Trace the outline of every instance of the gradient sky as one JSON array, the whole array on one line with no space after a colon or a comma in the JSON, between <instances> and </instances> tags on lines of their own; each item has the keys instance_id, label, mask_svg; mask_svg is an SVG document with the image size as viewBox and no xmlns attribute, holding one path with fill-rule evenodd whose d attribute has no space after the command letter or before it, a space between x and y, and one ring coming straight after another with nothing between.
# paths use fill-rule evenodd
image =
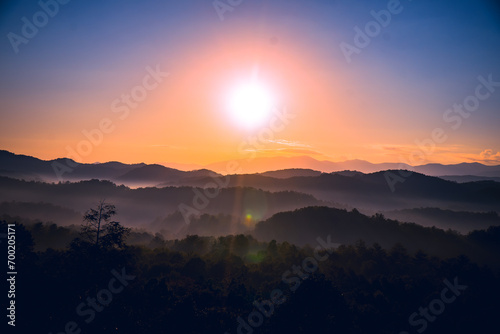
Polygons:
<instances>
[{"instance_id":1,"label":"gradient sky","mask_svg":"<svg viewBox=\"0 0 500 334\"><path fill-rule=\"evenodd\" d=\"M37 1L3 1L1 7L0 42L0 148L45 159L68 156L82 162L112 161L158 163L204 164L242 158L252 149L260 156L310 156L319 160L362 159L377 163L406 161L418 148L416 142L432 138L433 129L440 128L447 137L412 164L474 162L500 164L500 86L459 124L443 120L446 110L475 93L479 75L500 82L500 9L493 1L464 1L400 0L401 13L392 15L390 23L348 62L340 47L342 42L354 45L355 25L361 28L374 19L369 12L387 9L389 1L359 0L244 0L220 18L211 0L153 1L124 0L86 1L71 0L66 4L25 44L20 44L16 54L8 36L10 32L22 36L23 16L32 22L34 14L41 10ZM295 116L283 129L272 133L273 140L259 140L257 146L247 145L248 137L261 134L271 121L250 129L233 121L226 109L233 87L256 78L269 90L278 105ZM126 117L113 111L112 102L142 83L148 68L158 68L168 74ZM87 152L74 156L68 153L87 139L81 131L98 129L102 119L111 121L111 130Z\"/></svg>"}]
</instances>

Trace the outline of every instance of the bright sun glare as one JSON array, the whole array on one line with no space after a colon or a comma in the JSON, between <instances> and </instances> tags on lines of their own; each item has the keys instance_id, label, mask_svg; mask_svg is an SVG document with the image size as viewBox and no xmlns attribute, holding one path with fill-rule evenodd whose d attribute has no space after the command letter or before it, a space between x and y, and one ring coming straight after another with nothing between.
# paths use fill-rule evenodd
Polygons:
<instances>
[{"instance_id":1,"label":"bright sun glare","mask_svg":"<svg viewBox=\"0 0 500 334\"><path fill-rule=\"evenodd\" d=\"M249 128L253 128L261 124L266 121L272 112L274 101L273 96L267 87L257 82L253 82L248 84L242 85L233 90L229 98L229 111L233 119L241 126Z\"/></svg>"}]
</instances>

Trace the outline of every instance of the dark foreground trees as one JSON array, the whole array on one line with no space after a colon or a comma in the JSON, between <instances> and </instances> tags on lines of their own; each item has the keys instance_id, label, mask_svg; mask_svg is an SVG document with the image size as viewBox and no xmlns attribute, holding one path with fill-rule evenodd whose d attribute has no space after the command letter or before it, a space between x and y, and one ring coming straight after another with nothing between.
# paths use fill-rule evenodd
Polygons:
<instances>
[{"instance_id":1,"label":"dark foreground trees","mask_svg":"<svg viewBox=\"0 0 500 334\"><path fill-rule=\"evenodd\" d=\"M331 252L320 252L319 257L328 256L316 269L311 259L315 257L315 247L297 247L285 242L262 243L249 236L240 235L215 238L191 237L170 243L167 247L154 249L134 246L119 248L91 247L86 249L50 250L34 253L28 246L23 261L25 265L17 289L19 332L62 333L69 322L74 322L81 333L231 333L368 333L418 333L426 320L425 333L482 333L495 332L500 289L498 272L477 265L464 257L441 259L421 253L411 254L401 244L388 250L376 245L370 246L360 242L355 245L341 246ZM455 281L468 287L454 296L450 289L443 294L448 301L441 310L442 290L447 287L443 280ZM277 288L282 292L282 303L268 304ZM19 245L30 238L19 226ZM414 318L420 325L413 327L408 318L416 312ZM429 312L429 320L419 313Z\"/></svg>"}]
</instances>

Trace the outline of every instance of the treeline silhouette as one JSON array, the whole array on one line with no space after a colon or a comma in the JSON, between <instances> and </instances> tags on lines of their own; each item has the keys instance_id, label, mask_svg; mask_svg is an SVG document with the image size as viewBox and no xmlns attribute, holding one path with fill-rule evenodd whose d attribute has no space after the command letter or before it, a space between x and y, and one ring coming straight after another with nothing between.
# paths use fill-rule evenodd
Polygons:
<instances>
[{"instance_id":1,"label":"treeline silhouette","mask_svg":"<svg viewBox=\"0 0 500 334\"><path fill-rule=\"evenodd\" d=\"M332 243L339 245L352 245L361 240L370 245L376 243L387 250L396 244L402 244L412 254L421 250L432 256L447 258L465 255L475 262L496 268L500 268L498 257L500 253L500 226L491 226L484 230L474 230L464 235L452 230L444 230L434 227L426 227L413 223L402 223L396 220L388 219L381 214L370 216L363 215L355 209L351 211L326 207L307 207L293 211L282 212L256 224L255 229L250 229L233 216L224 214L214 215L204 214L191 218L190 223L179 222L181 216L178 212L155 222L157 233L144 229L132 228L129 232L128 245L145 246L150 248L165 247L172 248L178 236L195 235L213 238L219 236L242 234L250 235L261 241L289 242L298 246L316 245L318 237L331 236ZM60 227L54 224L32 221L4 215L2 219L11 223L16 221L25 224L27 229L32 233L35 240L35 250L43 251L49 248L62 249L69 246L72 240L78 236L79 226ZM179 233L173 234L165 228L173 229Z\"/></svg>"},{"instance_id":2,"label":"treeline silhouette","mask_svg":"<svg viewBox=\"0 0 500 334\"><path fill-rule=\"evenodd\" d=\"M362 240L369 244L377 243L385 248L389 248L398 243L402 244L411 252L422 250L434 256L451 257L465 254L480 263L499 266L499 262L497 256L500 252L500 226L490 226L486 232L471 233L463 235L451 230L445 231L435 227L425 227L412 223L402 223L396 220L387 219L381 214L376 214L370 217L359 213L355 208L351 211L326 207L308 207L292 211L279 213L264 221L258 223L252 233L257 239L268 241L274 239L281 242L287 241L298 245L315 244L318 236L332 235L332 242L340 244L354 244L357 240ZM493 238L497 242L490 242Z\"/></svg>"},{"instance_id":3,"label":"treeline silhouette","mask_svg":"<svg viewBox=\"0 0 500 334\"><path fill-rule=\"evenodd\" d=\"M203 200L198 199L197 194L204 194L205 189L188 187L143 188L133 189L104 180L91 180L72 183L64 182L54 184L31 181L24 181L0 176L0 203L5 200L3 206L6 211L0 213L8 213L12 216L16 216L19 211L19 206L12 203L25 202L39 203L41 198L47 203L53 203L46 206L47 211L51 211L55 206L67 208L73 211L83 213L87 208L87 203L92 202L97 194L121 208L119 218L124 224L137 227L142 226L150 227L151 223L159 218L163 218L180 210L180 205L184 205L191 210L215 215L220 214L246 215L246 210L261 212L263 216L268 217L275 213L313 205L327 205L327 203L316 199L312 195L290 191L270 192L249 187L241 187L221 188L217 195ZM62 220L66 216L49 213L45 215L60 225L67 224L79 224L79 220ZM185 224L186 220L182 215L174 224ZM193 203L203 203L202 207ZM41 205L32 207L37 210Z\"/></svg>"},{"instance_id":4,"label":"treeline silhouette","mask_svg":"<svg viewBox=\"0 0 500 334\"><path fill-rule=\"evenodd\" d=\"M440 296L446 279L452 283L456 277L459 283L468 286L436 319L427 322L426 333L470 333L491 332L496 326L497 306L500 295L500 275L497 269L482 266L462 255L447 259L431 256L422 251L410 252L400 243L389 247L357 241L351 245L342 245L334 249L316 249L318 242L301 247L288 242L260 241L249 235L237 235L214 238L192 235L180 240L164 240L157 235L156 248L126 245L101 247L91 243L73 242L65 249L34 252L33 234L21 223L16 228L18 275L16 302L18 306L17 327L24 332L61 333L69 323L87 333L258 333L311 333L315 332L344 333L398 333L403 330L415 334L422 327L409 325L409 316ZM276 288L283 292L283 302L262 318L262 324L254 328L250 326L248 316L267 300ZM499 232L495 227L485 231L475 231L466 238L489 247L498 246ZM117 273L129 275L122 290L104 298L102 291L113 287L110 283ZM66 229L41 224L30 228L34 233L61 234ZM304 260L321 256L316 269L306 273ZM79 316L78 309L83 302L85 313ZM314 216L306 223L314 230ZM6 222L0 222L0 230L6 230ZM325 242L328 235L317 234ZM109 304L100 308L99 300Z\"/></svg>"}]
</instances>

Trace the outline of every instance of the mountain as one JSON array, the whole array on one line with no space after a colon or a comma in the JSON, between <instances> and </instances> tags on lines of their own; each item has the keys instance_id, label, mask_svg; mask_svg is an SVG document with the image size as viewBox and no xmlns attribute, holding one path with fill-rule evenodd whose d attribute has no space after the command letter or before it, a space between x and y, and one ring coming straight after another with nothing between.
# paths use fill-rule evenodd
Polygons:
<instances>
[{"instance_id":1,"label":"mountain","mask_svg":"<svg viewBox=\"0 0 500 334\"><path fill-rule=\"evenodd\" d=\"M302 156L300 157L273 157L249 159L238 159L230 161L224 161L210 164L205 166L205 168L224 174L229 174L226 167L231 163L236 163L240 168L242 174L263 173L269 171L289 169L307 169L320 171L324 172L334 170L335 168L335 163L328 161L319 161L313 158L306 156Z\"/></svg>"},{"instance_id":2,"label":"mountain","mask_svg":"<svg viewBox=\"0 0 500 334\"><path fill-rule=\"evenodd\" d=\"M403 167L398 163L389 163L375 164L361 160L350 160L342 162L320 161L308 156L302 156L298 157L271 157L250 159L239 159L231 161L226 161L210 164L205 167L223 174L227 174L226 167L230 162L236 162L241 169L242 174L264 173L269 171L286 170L311 170L326 173L345 170L357 170L367 173L389 169L397 169ZM402 165L405 167L411 167L408 165Z\"/></svg>"},{"instance_id":3,"label":"mountain","mask_svg":"<svg viewBox=\"0 0 500 334\"><path fill-rule=\"evenodd\" d=\"M489 166L478 163L462 163L458 164L451 165L433 164L428 164L414 167L414 171L428 175L439 176L447 175L448 176L472 175L476 176L495 177L500 177L500 166Z\"/></svg>"},{"instance_id":4,"label":"mountain","mask_svg":"<svg viewBox=\"0 0 500 334\"><path fill-rule=\"evenodd\" d=\"M185 187L143 188L134 189L121 185L117 185L109 181L91 180L68 183L47 183L19 180L0 176L0 202L23 202L24 208L36 208L38 215L46 217L55 217L55 215L42 213L44 206L34 204L30 206L25 203L38 203L42 198L45 203L80 213L84 212L94 205L100 198L116 205L118 212L117 219L127 225L132 226L147 226L157 219L181 211L185 215L177 223L184 226L191 217L206 213L215 215L220 214L233 215L239 222L249 217L252 224L261 219L265 219L278 212L313 205L331 205L310 195L291 191L271 192L248 187L233 187L214 190L209 190L201 188ZM31 213L21 214L20 205L7 204L0 205L5 212L0 211L0 215L4 214L19 215L24 218L31 217ZM82 223L79 214L76 221L70 221L51 219L54 223L66 225ZM48 210L52 210L50 206L45 206ZM162 228L168 229L169 225Z\"/></svg>"},{"instance_id":5,"label":"mountain","mask_svg":"<svg viewBox=\"0 0 500 334\"><path fill-rule=\"evenodd\" d=\"M43 202L20 202L13 201L9 202L0 202L0 214L5 216L16 217L22 217L26 219L47 222L56 222L61 225L68 225L73 222L78 224L81 220L83 213L63 207Z\"/></svg>"},{"instance_id":6,"label":"mountain","mask_svg":"<svg viewBox=\"0 0 500 334\"><path fill-rule=\"evenodd\" d=\"M472 175L445 175L441 176L438 176L443 179L460 183L470 182L483 181L491 181L500 182L500 177L477 176Z\"/></svg>"},{"instance_id":7,"label":"mountain","mask_svg":"<svg viewBox=\"0 0 500 334\"><path fill-rule=\"evenodd\" d=\"M445 210L437 208L415 208L413 209L407 209L383 212L384 216L393 219L403 222L411 222L430 227L435 226L444 229L451 229L465 234L475 230L486 229L491 226L500 226L500 217L497 212L472 212Z\"/></svg>"},{"instance_id":8,"label":"mountain","mask_svg":"<svg viewBox=\"0 0 500 334\"><path fill-rule=\"evenodd\" d=\"M300 157L280 157L256 158L249 161L246 159L234 160L241 168L241 174L248 174L261 173L271 175L265 173L269 171L290 170L296 169L303 170L311 170L326 173L336 172L345 170L358 171L365 173L372 173L392 169L407 169L415 172L433 176L452 175L470 175L492 177L500 177L500 165L494 166L489 166L478 163L464 163L448 165L438 164L428 164L417 166L411 166L406 164L396 163L372 163L362 160L349 160L341 162L322 161L306 156ZM223 174L227 174L226 166L231 161L225 161L204 166L207 168Z\"/></svg>"},{"instance_id":9,"label":"mountain","mask_svg":"<svg viewBox=\"0 0 500 334\"><path fill-rule=\"evenodd\" d=\"M204 166L197 164L189 164L170 162L159 162L159 164L170 168L177 169L183 171L188 171L204 169Z\"/></svg>"},{"instance_id":10,"label":"mountain","mask_svg":"<svg viewBox=\"0 0 500 334\"><path fill-rule=\"evenodd\" d=\"M321 172L314 170L310 169L292 168L294 169L287 169L281 170L271 171L260 173L258 174L260 175L275 178L284 179L294 177L301 177L318 176L322 173Z\"/></svg>"},{"instance_id":11,"label":"mountain","mask_svg":"<svg viewBox=\"0 0 500 334\"><path fill-rule=\"evenodd\" d=\"M181 179L214 175L218 175L211 171L204 169L186 172L156 164L148 165L143 163L135 164L126 164L119 162L94 163L92 164L78 163L70 159L65 158L46 161L29 156L14 154L4 150L0 150L0 175L20 179L50 182L87 180L92 179L108 180L129 185L138 186L152 186L164 182L172 182Z\"/></svg>"},{"instance_id":12,"label":"mountain","mask_svg":"<svg viewBox=\"0 0 500 334\"><path fill-rule=\"evenodd\" d=\"M388 174L399 175L399 171L395 170L366 174L348 171L329 173L323 173L316 176L297 176L284 179L271 177L258 174L232 175L226 176L224 180L229 188L239 186L257 188L268 191L293 191L310 194L321 200L334 203L340 207L354 207L373 211L402 209L406 208L439 206L444 209L476 211L500 211L500 183L489 181L473 182L461 184L418 173L412 173L394 186L394 192L390 187L387 178ZM211 178L202 177L179 180L177 185L202 187L213 182ZM289 175L289 171L277 175Z\"/></svg>"},{"instance_id":13,"label":"mountain","mask_svg":"<svg viewBox=\"0 0 500 334\"><path fill-rule=\"evenodd\" d=\"M169 184L180 184L184 181L201 177L213 175L213 170L222 174L228 174L226 167L229 162L221 162L205 166L205 169L199 169L191 171L185 171L156 164L148 165L143 163L133 164L126 164L118 162L112 162L88 164L78 163L70 159L64 158L47 161L24 155L19 155L0 149L0 175L22 179L52 182L63 181L75 181L89 179L104 179L131 185L154 186L162 183ZM352 174L355 170L362 173L373 173L390 169L409 169L416 172L432 176L439 176L446 175L447 178L467 175L485 178L500 178L500 166L488 166L477 163L465 163L453 165L430 164L413 167L397 163L387 163L375 164L361 160L350 160L342 162L320 161L303 155L302 157L282 157L247 159L236 160L230 162L238 164L241 169L240 174L249 174L260 173L260 175L276 178L306 177L316 177L323 173L330 173L334 172L344 175Z\"/></svg>"},{"instance_id":14,"label":"mountain","mask_svg":"<svg viewBox=\"0 0 500 334\"><path fill-rule=\"evenodd\" d=\"M256 238L266 241L275 240L279 242L287 241L296 245L315 244L318 237L324 240L330 235L332 243L337 245L346 244L353 244L358 240L363 240L369 244L376 242L385 244L384 246L390 246L404 238L411 238L408 232L402 235L398 223L378 218L371 218L362 214L355 210L351 211L337 209L325 207L309 207L293 211L277 213L268 219L257 224L253 233ZM394 234L398 234L396 239Z\"/></svg>"},{"instance_id":15,"label":"mountain","mask_svg":"<svg viewBox=\"0 0 500 334\"><path fill-rule=\"evenodd\" d=\"M357 244L362 248L376 243L384 248L390 248L397 244L402 245L411 252L422 250L429 254L447 257L466 253L480 262L499 263L495 256L488 251L478 250L486 244L475 235L487 234L487 231L475 232L465 236L432 227L425 227L411 223L401 223L397 221L388 219L379 214L370 217L362 214L356 210L350 211L327 207L307 207L293 211L277 213L268 219L258 223L252 233L257 239L265 241L289 242L298 245L326 245L333 247L349 244ZM491 235L498 235L499 227L490 227ZM497 241L490 243L498 253L499 245Z\"/></svg>"},{"instance_id":16,"label":"mountain","mask_svg":"<svg viewBox=\"0 0 500 334\"><path fill-rule=\"evenodd\" d=\"M133 169L118 177L111 179L129 185L155 185L159 183L167 184L170 183L176 183L176 181L184 179L204 177L219 177L221 175L205 169L186 172L160 165L152 164L154 165L146 165Z\"/></svg>"},{"instance_id":17,"label":"mountain","mask_svg":"<svg viewBox=\"0 0 500 334\"><path fill-rule=\"evenodd\" d=\"M291 168L293 169L288 169L272 171L265 172L261 173L257 173L257 175L260 175L273 178L284 179L296 177L315 177L319 176L324 173L318 171L309 169ZM353 176L365 174L354 170L343 170L341 171L332 172L331 174L335 174L347 176Z\"/></svg>"},{"instance_id":18,"label":"mountain","mask_svg":"<svg viewBox=\"0 0 500 334\"><path fill-rule=\"evenodd\" d=\"M115 178L120 181L145 182L154 182L161 179L166 181L172 179L176 179L184 177L187 172L180 171L175 169L169 168L159 165L154 164L152 165L146 165L129 171L121 176Z\"/></svg>"},{"instance_id":19,"label":"mountain","mask_svg":"<svg viewBox=\"0 0 500 334\"><path fill-rule=\"evenodd\" d=\"M4 150L0 150L0 175L22 179L44 181L48 182L67 181L96 178L99 179L112 179L127 172L145 165L146 164L126 164L118 162L113 162L90 164L86 164L78 163L73 160L65 158L51 160L47 161L29 156L14 154ZM59 179L57 171L62 171L62 175Z\"/></svg>"}]
</instances>

